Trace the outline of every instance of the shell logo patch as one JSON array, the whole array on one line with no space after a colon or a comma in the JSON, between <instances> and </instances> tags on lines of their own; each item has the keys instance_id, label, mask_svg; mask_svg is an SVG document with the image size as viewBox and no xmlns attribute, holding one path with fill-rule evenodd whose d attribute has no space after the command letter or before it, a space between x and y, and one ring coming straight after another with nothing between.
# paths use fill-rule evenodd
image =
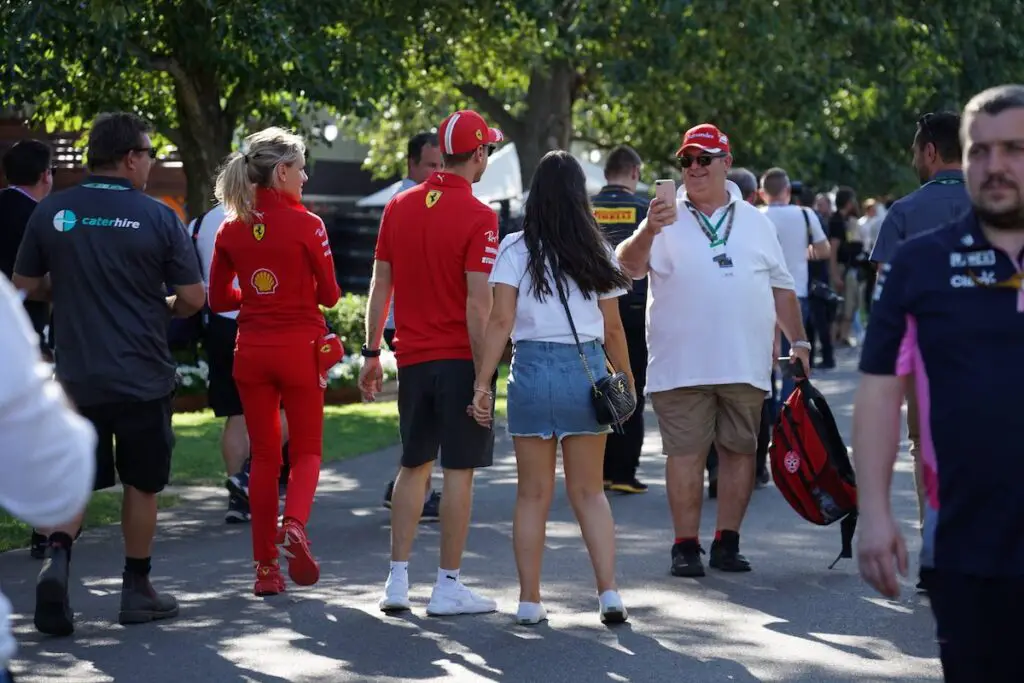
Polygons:
<instances>
[{"instance_id":1,"label":"shell logo patch","mask_svg":"<svg viewBox=\"0 0 1024 683\"><path fill-rule=\"evenodd\" d=\"M475 133L476 138L481 141L483 140L483 134L481 130L477 129Z\"/></svg>"},{"instance_id":2,"label":"shell logo patch","mask_svg":"<svg viewBox=\"0 0 1024 683\"><path fill-rule=\"evenodd\" d=\"M259 295L274 294L279 283L277 276L270 270L261 268L256 270L253 274L251 280L251 285Z\"/></svg>"},{"instance_id":3,"label":"shell logo patch","mask_svg":"<svg viewBox=\"0 0 1024 683\"><path fill-rule=\"evenodd\" d=\"M442 192L439 190L429 190L425 197L425 203L427 208L432 208L438 201L442 195Z\"/></svg>"},{"instance_id":4,"label":"shell logo patch","mask_svg":"<svg viewBox=\"0 0 1024 683\"><path fill-rule=\"evenodd\" d=\"M801 460L798 454L794 451L790 451L784 456L783 464L786 470L791 474L795 474L799 469Z\"/></svg>"},{"instance_id":5,"label":"shell logo patch","mask_svg":"<svg viewBox=\"0 0 1024 683\"><path fill-rule=\"evenodd\" d=\"M261 241L264 237L266 233L266 229L265 224L261 223L257 223L252 226L252 232L253 236L256 241Z\"/></svg>"}]
</instances>

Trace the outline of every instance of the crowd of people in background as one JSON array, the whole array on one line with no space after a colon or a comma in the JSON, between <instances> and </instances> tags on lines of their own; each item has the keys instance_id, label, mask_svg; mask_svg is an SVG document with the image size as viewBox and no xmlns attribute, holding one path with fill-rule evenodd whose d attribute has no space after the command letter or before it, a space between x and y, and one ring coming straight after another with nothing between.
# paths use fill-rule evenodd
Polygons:
<instances>
[{"instance_id":1,"label":"crowd of people in background","mask_svg":"<svg viewBox=\"0 0 1024 683\"><path fill-rule=\"evenodd\" d=\"M652 200L635 196L644 161L624 145L606 158L607 187L590 199L581 165L565 150L547 153L536 170L521 230L499 240L498 216L471 194L503 136L474 111L460 110L410 142L407 186L384 209L374 258L359 385L367 401L382 391L381 344L397 351L401 466L384 499L391 512L390 563L378 607L388 613L411 609L408 567L418 523L426 516L442 523L437 576L426 612L435 616L494 612L498 603L461 581L476 471L494 463L496 370L511 340L507 430L513 440L518 477L512 544L520 582L517 624L546 621L540 569L559 449L562 454L567 492L593 565L599 618L603 624L628 620L615 573L615 525L606 490L632 496L649 490L636 476L643 447L645 398L658 418L674 542L666 554L674 577L705 576L699 532L706 469L720 501L707 564L721 572L748 572L752 565L740 551L741 527L753 490L767 483L768 428L794 385L777 376L779 357L793 358L807 373L836 367L836 349L865 345L853 445L863 485L860 567L865 579L887 597L897 595L896 571L906 573L906 551L889 509L888 490L898 445L897 415L906 394L923 536L921 584L937 618L943 667L948 681L1016 681L1017 612L1024 598L1014 482L1022 472L1016 397L1024 333L1024 197L1024 87L1010 86L981 93L964 112L928 114L919 119L911 150L922 188L898 201L859 198L850 186L815 194L781 167L755 173L733 165L733 140L710 122L687 129L675 154L683 182L658 181ZM34 624L43 634L68 635L75 629L68 580L86 492L123 484L124 561L118 621L135 625L178 616L178 602L150 584L158 494L168 485L174 441L171 419L176 367L167 344L170 318L191 319L207 306L221 338L211 402L225 423L221 447L230 491L227 522L251 521L256 596L285 592L279 557L295 585L315 585L321 572L307 531L320 472L326 373L344 351L320 312L340 297L324 222L302 206L306 143L277 127L255 133L226 160L217 180L218 206L185 229L172 210L142 192L156 156L148 124L131 114L105 114L93 122L88 141L89 178L55 195L49 147L26 140L4 157L4 174L15 187L0 193L4 220L21 227L0 232L4 276L0 281L0 331L20 361L1 369L0 401L19 402L0 427L16 458L14 488L0 485L0 502L35 525L45 559L36 584ZM604 417L601 393L618 392L635 410ZM63 403L59 386L34 371L43 355L55 360L55 378L75 408ZM966 404L957 397L980 376L987 392ZM0 623L0 665L14 652L5 624ZM430 485L436 460L442 468L443 496Z\"/></svg>"}]
</instances>

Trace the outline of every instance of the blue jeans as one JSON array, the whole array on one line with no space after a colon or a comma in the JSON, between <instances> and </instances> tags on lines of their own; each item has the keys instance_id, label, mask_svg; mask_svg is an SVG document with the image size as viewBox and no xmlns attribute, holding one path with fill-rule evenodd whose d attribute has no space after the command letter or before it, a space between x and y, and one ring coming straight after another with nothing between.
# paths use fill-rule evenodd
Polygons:
<instances>
[{"instance_id":1,"label":"blue jeans","mask_svg":"<svg viewBox=\"0 0 1024 683\"><path fill-rule=\"evenodd\" d=\"M592 401L592 386L584 368L575 344L534 341L520 341L514 346L508 381L507 426L510 435L561 439L566 436L608 433L611 429L598 423ZM587 361L596 382L608 374L601 345L595 340L582 344Z\"/></svg>"},{"instance_id":2,"label":"blue jeans","mask_svg":"<svg viewBox=\"0 0 1024 683\"><path fill-rule=\"evenodd\" d=\"M782 381L782 389L778 401L779 409L795 388L795 380L790 377L783 376ZM802 322L806 328L807 322L810 314L808 297L799 298L802 316ZM782 336L780 353L782 357L789 356L791 348L790 344L784 333Z\"/></svg>"}]
</instances>

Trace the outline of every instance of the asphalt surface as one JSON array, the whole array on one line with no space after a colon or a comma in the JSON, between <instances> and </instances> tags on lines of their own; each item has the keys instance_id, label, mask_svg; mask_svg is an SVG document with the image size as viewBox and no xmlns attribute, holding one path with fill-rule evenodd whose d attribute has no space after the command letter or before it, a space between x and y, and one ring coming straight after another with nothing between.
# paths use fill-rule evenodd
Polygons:
<instances>
[{"instance_id":1,"label":"asphalt surface","mask_svg":"<svg viewBox=\"0 0 1024 683\"><path fill-rule=\"evenodd\" d=\"M511 522L516 480L510 440L504 439L495 465L478 477L472 529L463 566L464 581L498 599L498 614L429 619L424 612L437 567L438 525L422 525L410 567L414 610L403 617L385 617L375 605L388 569L388 518L379 501L398 457L395 449L342 463L324 474L309 532L323 567L320 585L264 600L253 596L248 528L223 525L224 492L213 489L194 489L183 506L162 512L153 583L177 595L183 608L177 620L126 628L116 624L123 559L118 528L90 529L74 549L72 604L78 614L76 635L63 640L35 634L31 622L34 578L39 566L23 550L0 555L0 582L16 608L13 625L21 647L13 666L19 681L253 683L353 681L516 681L554 683L576 681L810 682L939 681L941 677L928 602L914 593L911 575L898 602L881 599L859 580L854 559L826 569L839 550L839 527L817 528L797 517L772 486L755 492L742 532L742 550L755 566L750 574L729 575L711 570L705 579L680 579L669 576L670 530L659 436L650 413L641 478L652 485L647 495L611 497L618 533L620 587L631 617L628 625L606 628L599 623L591 568L564 491L553 502L544 570L544 597L551 621L538 627L516 627L517 583L511 544ZM816 378L848 438L855 384L854 352L848 351L839 368ZM912 466L904 450L895 477L894 506L913 552L918 545ZM705 500L701 537L713 536L716 503Z\"/></svg>"}]
</instances>

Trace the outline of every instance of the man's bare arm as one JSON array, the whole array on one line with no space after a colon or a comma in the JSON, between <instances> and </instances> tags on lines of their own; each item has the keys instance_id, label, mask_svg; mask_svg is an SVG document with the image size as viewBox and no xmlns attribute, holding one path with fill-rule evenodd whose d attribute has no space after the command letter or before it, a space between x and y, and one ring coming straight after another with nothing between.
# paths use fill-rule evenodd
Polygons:
<instances>
[{"instance_id":1,"label":"man's bare arm","mask_svg":"<svg viewBox=\"0 0 1024 683\"><path fill-rule=\"evenodd\" d=\"M862 374L855 396L853 419L853 456L857 478L858 508L865 514L888 513L891 509L890 493L893 470L899 449L901 408L904 395L903 379L893 376Z\"/></svg>"},{"instance_id":2,"label":"man's bare arm","mask_svg":"<svg viewBox=\"0 0 1024 683\"><path fill-rule=\"evenodd\" d=\"M367 305L365 320L365 343L368 349L376 349L380 348L387 308L391 298L393 286L391 263L377 260L374 263Z\"/></svg>"},{"instance_id":3,"label":"man's bare arm","mask_svg":"<svg viewBox=\"0 0 1024 683\"><path fill-rule=\"evenodd\" d=\"M48 302L52 300L52 285L48 274L41 277L27 277L14 272L12 280L14 287L25 292L28 299L36 301L43 301Z\"/></svg>"},{"instance_id":4,"label":"man's bare arm","mask_svg":"<svg viewBox=\"0 0 1024 683\"><path fill-rule=\"evenodd\" d=\"M829 240L825 239L811 245L811 255L814 260L823 260L829 258L832 250L830 245Z\"/></svg>"},{"instance_id":5,"label":"man's bare arm","mask_svg":"<svg viewBox=\"0 0 1024 683\"><path fill-rule=\"evenodd\" d=\"M807 341L807 337L803 322L802 309L794 290L783 288L773 288L777 322L777 327L781 329L791 344L797 341Z\"/></svg>"},{"instance_id":6,"label":"man's bare arm","mask_svg":"<svg viewBox=\"0 0 1024 683\"><path fill-rule=\"evenodd\" d=\"M651 252L655 233L647 228L647 222L645 219L634 233L621 242L616 249L616 256L622 269L626 274L634 279L641 279L648 274Z\"/></svg>"},{"instance_id":7,"label":"man's bare arm","mask_svg":"<svg viewBox=\"0 0 1024 683\"><path fill-rule=\"evenodd\" d=\"M466 278L468 291L466 309L467 325L474 362L474 367L479 375L484 347L485 332L493 303L493 295L488 274L480 272L466 272Z\"/></svg>"}]
</instances>

